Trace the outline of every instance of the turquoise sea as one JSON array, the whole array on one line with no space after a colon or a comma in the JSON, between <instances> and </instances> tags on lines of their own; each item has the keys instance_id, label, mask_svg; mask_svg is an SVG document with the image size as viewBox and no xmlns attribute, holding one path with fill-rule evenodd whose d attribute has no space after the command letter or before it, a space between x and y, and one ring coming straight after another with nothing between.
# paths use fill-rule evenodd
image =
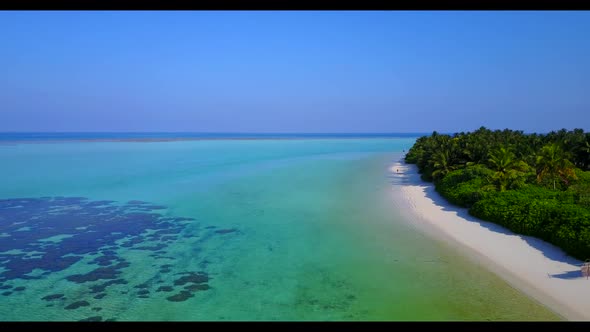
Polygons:
<instances>
[{"instance_id":1,"label":"turquoise sea","mask_svg":"<svg viewBox=\"0 0 590 332\"><path fill-rule=\"evenodd\" d=\"M46 321L109 320L126 321L267 320L300 321L379 320L396 321L451 320L556 320L561 318L451 247L417 230L393 202L396 185L389 177L389 166L411 147L417 137L324 137L289 139L209 139L156 142L91 142L59 141L44 136L33 142L16 142L13 138L0 140L0 321Z\"/></svg>"}]
</instances>

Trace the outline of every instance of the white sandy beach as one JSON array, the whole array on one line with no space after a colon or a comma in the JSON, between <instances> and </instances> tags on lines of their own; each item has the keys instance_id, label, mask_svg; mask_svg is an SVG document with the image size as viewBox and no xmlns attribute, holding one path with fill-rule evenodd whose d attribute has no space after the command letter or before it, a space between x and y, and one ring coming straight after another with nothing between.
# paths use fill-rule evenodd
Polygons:
<instances>
[{"instance_id":1,"label":"white sandy beach","mask_svg":"<svg viewBox=\"0 0 590 332\"><path fill-rule=\"evenodd\" d=\"M441 239L449 240L464 250L472 258L484 264L514 287L519 289L531 297L544 304L568 320L590 320L590 281L583 277L580 270L581 261L568 256L560 249L548 243L536 238L518 235L497 224L480 220L469 215L466 209L452 205L436 192L433 185L421 180L415 165L409 165L401 161L395 163L390 169L393 184L400 189L402 204L408 207L417 226L431 227L431 233L438 234Z\"/></svg>"}]
</instances>

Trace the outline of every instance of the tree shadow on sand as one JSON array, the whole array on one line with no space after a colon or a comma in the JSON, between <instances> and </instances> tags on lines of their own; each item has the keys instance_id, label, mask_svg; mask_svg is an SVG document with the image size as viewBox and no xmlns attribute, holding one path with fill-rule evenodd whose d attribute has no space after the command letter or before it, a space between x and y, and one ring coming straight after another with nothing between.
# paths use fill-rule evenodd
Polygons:
<instances>
[{"instance_id":1,"label":"tree shadow on sand","mask_svg":"<svg viewBox=\"0 0 590 332\"><path fill-rule=\"evenodd\" d=\"M549 274L549 276L553 278L568 279L577 279L581 277L582 277L581 271L579 270L573 270L575 271L570 271L558 274Z\"/></svg>"}]
</instances>

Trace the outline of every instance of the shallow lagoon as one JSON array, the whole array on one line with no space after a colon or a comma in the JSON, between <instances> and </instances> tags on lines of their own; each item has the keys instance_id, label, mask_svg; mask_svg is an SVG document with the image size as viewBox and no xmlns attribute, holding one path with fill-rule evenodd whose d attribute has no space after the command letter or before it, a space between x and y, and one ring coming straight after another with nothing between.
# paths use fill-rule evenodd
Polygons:
<instances>
[{"instance_id":1,"label":"shallow lagoon","mask_svg":"<svg viewBox=\"0 0 590 332\"><path fill-rule=\"evenodd\" d=\"M7 320L277 320L552 320L558 317L453 249L417 231L392 203L392 191L397 190L388 177L388 166L413 144L414 138L390 139L210 140L161 142L89 142L0 144L0 320Z\"/></svg>"}]
</instances>

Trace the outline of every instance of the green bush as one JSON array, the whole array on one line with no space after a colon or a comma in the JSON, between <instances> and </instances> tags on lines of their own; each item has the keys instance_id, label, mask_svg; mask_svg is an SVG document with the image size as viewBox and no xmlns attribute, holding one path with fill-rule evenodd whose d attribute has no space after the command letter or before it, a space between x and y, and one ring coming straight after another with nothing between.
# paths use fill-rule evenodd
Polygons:
<instances>
[{"instance_id":1,"label":"green bush","mask_svg":"<svg viewBox=\"0 0 590 332\"><path fill-rule=\"evenodd\" d=\"M582 171L578 169L576 169L577 180L568 188L568 192L572 193L575 203L586 208L590 210L590 172L586 171Z\"/></svg>"},{"instance_id":2,"label":"green bush","mask_svg":"<svg viewBox=\"0 0 590 332\"><path fill-rule=\"evenodd\" d=\"M499 224L517 233L535 236L554 244L558 246L571 255L580 259L590 258L590 243L588 239L590 228L590 213L587 209L575 204L561 202L557 197L547 198L539 197L516 191L507 191L501 193L497 193L477 202L470 208L469 213L473 216Z\"/></svg>"},{"instance_id":3,"label":"green bush","mask_svg":"<svg viewBox=\"0 0 590 332\"><path fill-rule=\"evenodd\" d=\"M470 207L479 200L487 196L491 189L493 191L493 187L489 187L489 181L487 180L493 172L484 166L477 165L468 167L459 170L453 171L448 174L441 180L436 183L436 190L444 197L452 203L464 207Z\"/></svg>"}]
</instances>

